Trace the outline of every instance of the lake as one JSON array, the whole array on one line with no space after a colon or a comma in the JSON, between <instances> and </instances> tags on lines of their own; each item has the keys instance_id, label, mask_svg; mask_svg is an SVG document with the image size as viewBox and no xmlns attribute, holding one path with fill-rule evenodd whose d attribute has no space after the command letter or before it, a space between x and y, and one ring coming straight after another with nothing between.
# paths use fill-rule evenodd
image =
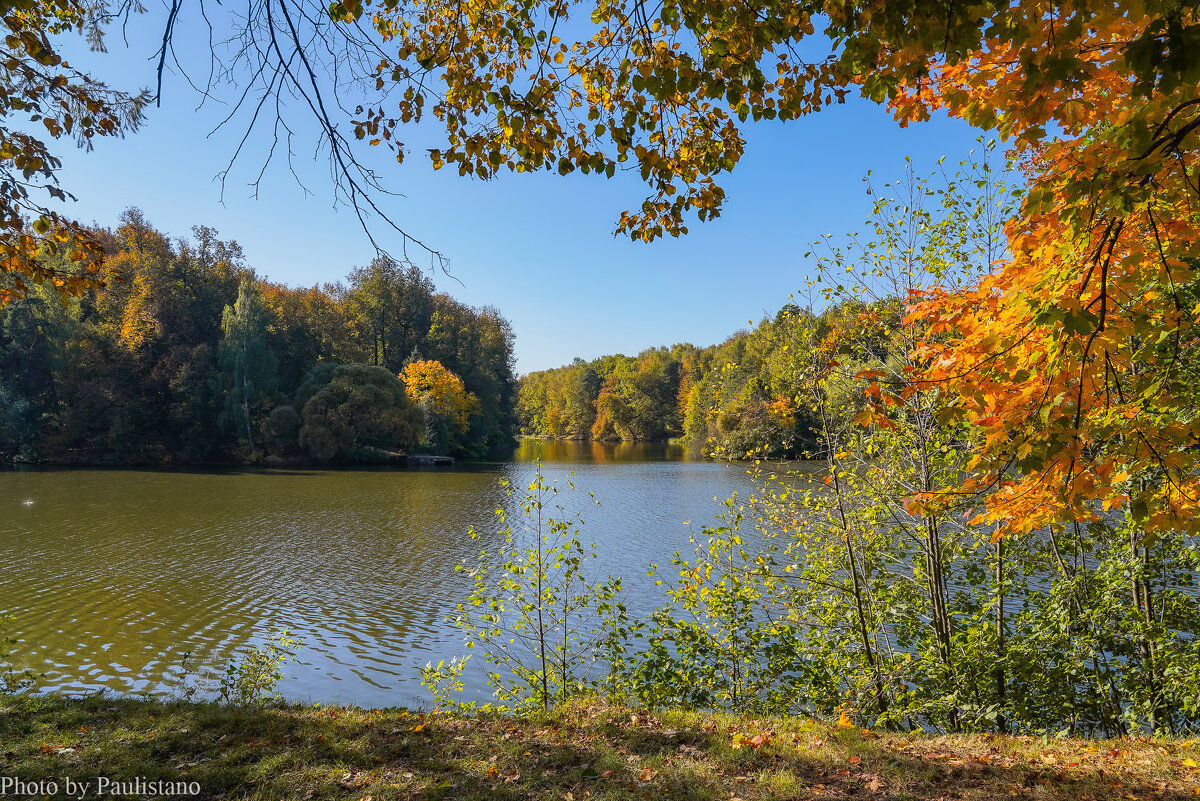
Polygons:
<instances>
[{"instance_id":1,"label":"lake","mask_svg":"<svg viewBox=\"0 0 1200 801\"><path fill-rule=\"evenodd\" d=\"M653 561L668 570L672 553L692 550L687 537L722 511L718 499L753 491L746 466L686 460L683 449L672 445L524 441L507 463L461 463L453 468L200 471L19 469L0 473L0 609L16 617L9 634L19 639L14 660L45 674L41 687L74 692L104 688L123 693L165 693L189 684L211 689L218 673L249 646L286 627L304 643L280 688L288 699L380 706L412 705L428 698L418 678L421 666L466 653L459 634L444 618L471 590L471 579L453 568L498 541L495 509L518 509L500 485L503 478L522 491L532 479L540 456L546 480L560 482L564 506L584 513L583 540L596 542L601 553L599 573L623 576L630 609L644 612L659 604L662 592L645 574ZM466 676L469 690L478 693L484 684L478 666ZM467 535L472 526L483 534L474 542Z\"/></svg>"}]
</instances>

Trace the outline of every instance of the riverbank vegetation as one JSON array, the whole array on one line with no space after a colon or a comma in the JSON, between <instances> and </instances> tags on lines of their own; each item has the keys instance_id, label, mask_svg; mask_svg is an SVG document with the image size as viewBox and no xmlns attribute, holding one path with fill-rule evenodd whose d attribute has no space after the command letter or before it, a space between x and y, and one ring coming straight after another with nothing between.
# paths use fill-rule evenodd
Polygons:
<instances>
[{"instance_id":1,"label":"riverbank vegetation","mask_svg":"<svg viewBox=\"0 0 1200 801\"><path fill-rule=\"evenodd\" d=\"M467 566L476 587L449 618L463 633L470 657L484 660L492 698L464 693L464 657L428 666L422 679L440 710L519 714L593 696L641 709L707 711L795 717L891 731L935 731L1105 738L1195 731L1200 722L1196 689L1200 684L1200 595L1196 590L1200 553L1196 543L1180 536L1153 543L1133 540L1133 523L1118 516L1084 529L1046 530L1011 541L993 539L994 528L971 517L979 499L951 508L905 511L899 501L923 476L912 466L929 457L935 483L947 480L944 441L933 440L908 463L856 461L842 450L826 473L769 473L753 500L729 499L716 524L703 526L692 538L693 551L676 554L669 569L651 565L651 577L665 589L658 608L633 612L622 602L621 579L596 574L598 549L581 539L586 513L559 495L569 487L536 477L509 515L502 515L501 543ZM877 448L914 450L914 438L886 427L876 432Z\"/></svg>"},{"instance_id":2,"label":"riverbank vegetation","mask_svg":"<svg viewBox=\"0 0 1200 801\"><path fill-rule=\"evenodd\" d=\"M222 241L212 229L195 228L191 239L174 240L153 228L138 211L129 211L116 230L93 232L104 245L108 264L120 277L68 299L43 286L0 307L0 460L68 464L146 464L257 461L267 457L315 462L377 460L392 452L418 450L466 456L502 451L512 443L515 395L512 328L495 308L471 308L436 290L426 273L383 257L351 271L346 282L297 289L259 279L234 241ZM415 371L437 380L414 380Z\"/></svg>"},{"instance_id":3,"label":"riverbank vegetation","mask_svg":"<svg viewBox=\"0 0 1200 801\"><path fill-rule=\"evenodd\" d=\"M1112 736L1196 730L1200 723L1200 543L1190 528L1150 527L1145 503L1111 495L1096 500L1077 518L1046 523L1037 518L1002 519L991 511L1012 487L980 474L979 437L994 436L958 414L959 402L923 380L929 352L947 333L904 311L901 299L975 280L1004 254L999 230L1016 195L1002 184L986 147L957 177L909 178L894 186L872 187L875 207L863 233L825 242L814 253L813 290L830 303L823 314L788 309L755 332L788 332L758 364L770 364L790 382L785 401L813 440L815 461L802 472L763 471L754 497L728 500L719 521L693 535L694 553L676 554L671 571L651 570L667 591L661 605L647 614L629 615L603 581L577 575L597 552L581 546L576 518L559 510L542 522L550 498L539 476L523 508L538 521L533 564L508 558L490 595L477 592L454 619L488 661L509 667L498 697L547 708L572 687L648 708L717 709L803 716L883 729ZM544 630L542 604L555 605L561 597L541 588L521 603L492 605L508 589L592 586L590 605L568 593L570 609L591 614ZM456 662L426 676L440 701L451 704ZM1165 476L1150 470L1129 487L1149 487ZM740 362L707 375L733 375L743 388ZM489 647L498 629L516 646ZM707 415L720 425L721 407ZM748 333L740 342L766 341Z\"/></svg>"},{"instance_id":4,"label":"riverbank vegetation","mask_svg":"<svg viewBox=\"0 0 1200 801\"><path fill-rule=\"evenodd\" d=\"M951 797L967 801L1029 797L1043 801L1195 798L1200 792L1196 741L1128 739L1114 741L896 734L796 719L679 712L649 713L596 702L575 702L553 711L510 718L420 713L402 709L370 710L324 705L253 707L92 696L75 699L37 696L0 697L0 761L6 775L28 783L57 781L61 797L65 777L95 783L100 776L115 782L196 782L200 799L516 799L665 799L868 798L934 801ZM132 791L111 797L137 797Z\"/></svg>"}]
</instances>

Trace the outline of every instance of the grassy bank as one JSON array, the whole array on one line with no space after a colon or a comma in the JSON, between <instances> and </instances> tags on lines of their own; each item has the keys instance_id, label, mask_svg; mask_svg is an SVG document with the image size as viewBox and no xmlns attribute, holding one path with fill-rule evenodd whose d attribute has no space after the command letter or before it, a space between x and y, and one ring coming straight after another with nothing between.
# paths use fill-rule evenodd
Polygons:
<instances>
[{"instance_id":1,"label":"grassy bank","mask_svg":"<svg viewBox=\"0 0 1200 801\"><path fill-rule=\"evenodd\" d=\"M761 798L960 799L1003 798L1062 799L1193 799L1200 796L1200 747L1194 741L1133 739L1100 742L978 735L934 736L876 733L794 719L761 720L682 713L648 714L599 705L579 706L542 718L490 719L423 715L415 712L319 706L242 709L207 704L143 701L101 696L82 699L31 696L0 698L0 774L27 782L56 781L62 790L65 777L94 784L97 779L196 782L202 798L253 799L586 799L757 799Z\"/></svg>"}]
</instances>

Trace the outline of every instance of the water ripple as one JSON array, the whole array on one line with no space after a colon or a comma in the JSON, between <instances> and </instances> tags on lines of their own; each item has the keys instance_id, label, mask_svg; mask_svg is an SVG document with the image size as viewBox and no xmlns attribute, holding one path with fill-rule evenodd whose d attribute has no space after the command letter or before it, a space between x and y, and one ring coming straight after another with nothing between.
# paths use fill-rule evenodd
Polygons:
<instances>
[{"instance_id":1,"label":"water ripple","mask_svg":"<svg viewBox=\"0 0 1200 801\"><path fill-rule=\"evenodd\" d=\"M471 579L453 569L496 537L470 541L467 530L495 531L494 509L509 502L495 480L503 473L519 488L529 483L533 466L517 463L486 470L289 472L17 471L0 474L0 609L17 616L15 659L46 675L47 687L78 692L106 688L122 692L162 692L186 686L212 688L231 659L286 626L304 645L281 689L292 698L379 704L409 703L422 696L420 667L462 653L461 637L444 619L471 590ZM713 499L749 487L741 471L713 464L672 462L601 464L582 462L546 465L547 478L565 483L571 470L580 491L560 496L570 508L585 512L584 539L601 543L603 570L625 576L632 608L651 608L658 600L652 581L643 581L648 562L665 562L688 542L683 520L705 523L719 510ZM474 690L485 686L481 669L466 677ZM602 502L598 509L586 498L584 488Z\"/></svg>"}]
</instances>

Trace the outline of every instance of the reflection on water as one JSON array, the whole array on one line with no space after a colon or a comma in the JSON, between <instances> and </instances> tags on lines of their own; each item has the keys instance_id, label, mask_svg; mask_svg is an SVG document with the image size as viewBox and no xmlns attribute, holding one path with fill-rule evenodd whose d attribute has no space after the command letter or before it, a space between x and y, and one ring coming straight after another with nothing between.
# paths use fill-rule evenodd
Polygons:
<instances>
[{"instance_id":1,"label":"reflection on water","mask_svg":"<svg viewBox=\"0 0 1200 801\"><path fill-rule=\"evenodd\" d=\"M571 472L578 491L561 496L569 508L585 511L584 539L600 544L602 572L624 576L632 609L646 611L658 602L657 590L645 575L649 562L666 563L674 551L688 548L686 521L704 524L720 511L716 499L752 488L744 467L685 460L682 448L664 445L525 441L511 462L403 470L275 471L20 470L0 473L0 609L14 615L20 662L46 675L45 687L78 690L104 687L123 692L160 692L178 686L185 654L194 681L212 680L239 650L286 626L305 643L281 690L291 698L379 705L407 704L424 697L418 674L420 666L463 653L457 634L443 619L470 590L470 580L453 567L474 556L490 539L469 540L467 530L495 531L495 509L509 503L498 479L523 487L533 478L535 456L544 460L546 479L564 482ZM467 678L476 690L482 681L477 671Z\"/></svg>"},{"instance_id":2,"label":"reflection on water","mask_svg":"<svg viewBox=\"0 0 1200 801\"><path fill-rule=\"evenodd\" d=\"M690 460L699 461L697 454L682 445L661 443L605 442L525 439L520 442L515 458L519 461L532 461L539 458L546 463L587 463L594 464L613 463L679 461Z\"/></svg>"}]
</instances>

